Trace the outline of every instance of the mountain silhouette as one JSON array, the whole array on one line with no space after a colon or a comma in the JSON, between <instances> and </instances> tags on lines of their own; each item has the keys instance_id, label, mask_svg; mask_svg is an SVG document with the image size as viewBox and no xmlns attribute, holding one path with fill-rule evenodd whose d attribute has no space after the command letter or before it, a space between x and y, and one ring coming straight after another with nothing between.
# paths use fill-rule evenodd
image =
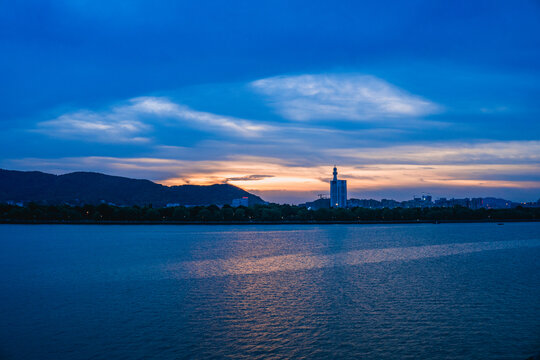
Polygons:
<instances>
[{"instance_id":1,"label":"mountain silhouette","mask_svg":"<svg viewBox=\"0 0 540 360\"><path fill-rule=\"evenodd\" d=\"M171 186L164 186L148 180L134 179L91 172L77 172L60 175L56 175L35 171L17 171L0 169L0 202L12 201L17 202L33 202L49 204L58 204L67 203L75 205L85 204L112 203L116 205L151 205L161 207L170 204L189 205L230 204L234 198L248 197L250 204L263 203L261 198L233 185L227 184L218 184L206 186L191 185Z\"/></svg>"}]
</instances>

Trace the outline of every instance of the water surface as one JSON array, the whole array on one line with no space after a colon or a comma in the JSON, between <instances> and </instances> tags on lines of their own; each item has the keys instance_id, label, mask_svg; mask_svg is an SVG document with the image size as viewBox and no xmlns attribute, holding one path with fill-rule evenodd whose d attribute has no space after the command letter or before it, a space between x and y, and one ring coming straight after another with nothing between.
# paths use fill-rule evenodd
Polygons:
<instances>
[{"instance_id":1,"label":"water surface","mask_svg":"<svg viewBox=\"0 0 540 360\"><path fill-rule=\"evenodd\" d=\"M240 358L491 359L524 359L540 351L540 223L510 223L503 226L491 224L208 226L168 226L0 225L0 359L112 359Z\"/></svg>"}]
</instances>

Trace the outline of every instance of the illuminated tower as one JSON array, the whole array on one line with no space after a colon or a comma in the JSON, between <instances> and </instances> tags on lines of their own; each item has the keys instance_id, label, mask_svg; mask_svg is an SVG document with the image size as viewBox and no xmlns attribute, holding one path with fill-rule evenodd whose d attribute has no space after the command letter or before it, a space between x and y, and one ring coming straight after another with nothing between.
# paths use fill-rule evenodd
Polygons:
<instances>
[{"instance_id":1,"label":"illuminated tower","mask_svg":"<svg viewBox=\"0 0 540 360\"><path fill-rule=\"evenodd\" d=\"M331 207L347 207L347 185L346 180L337 180L337 169L334 165L333 174L333 179L330 183L330 203Z\"/></svg>"}]
</instances>

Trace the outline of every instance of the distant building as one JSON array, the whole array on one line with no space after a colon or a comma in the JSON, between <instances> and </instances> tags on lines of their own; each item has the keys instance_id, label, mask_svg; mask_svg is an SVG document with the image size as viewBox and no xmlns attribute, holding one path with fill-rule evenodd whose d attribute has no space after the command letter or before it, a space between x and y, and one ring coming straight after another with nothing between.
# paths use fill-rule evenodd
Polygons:
<instances>
[{"instance_id":1,"label":"distant building","mask_svg":"<svg viewBox=\"0 0 540 360\"><path fill-rule=\"evenodd\" d=\"M403 201L401 205L405 208L422 208L429 207L433 206L432 197L431 195L423 195L420 197L413 196L413 200Z\"/></svg>"},{"instance_id":2,"label":"distant building","mask_svg":"<svg viewBox=\"0 0 540 360\"><path fill-rule=\"evenodd\" d=\"M470 208L475 210L478 209L483 208L483 199L481 198L472 198L470 204Z\"/></svg>"},{"instance_id":3,"label":"distant building","mask_svg":"<svg viewBox=\"0 0 540 360\"><path fill-rule=\"evenodd\" d=\"M381 208L381 202L378 201L373 199L360 199L350 198L347 203L349 208L359 207L366 208Z\"/></svg>"},{"instance_id":4,"label":"distant building","mask_svg":"<svg viewBox=\"0 0 540 360\"><path fill-rule=\"evenodd\" d=\"M536 202L523 202L515 206L519 206L529 208L533 208L540 207L540 199Z\"/></svg>"},{"instance_id":5,"label":"distant building","mask_svg":"<svg viewBox=\"0 0 540 360\"><path fill-rule=\"evenodd\" d=\"M311 202L307 202L303 204L301 204L298 206L305 207L309 210L317 210L322 208L326 208L326 209L330 208L330 199L326 198L321 198Z\"/></svg>"},{"instance_id":6,"label":"distant building","mask_svg":"<svg viewBox=\"0 0 540 360\"><path fill-rule=\"evenodd\" d=\"M426 204L432 204L432 196L430 195L422 195L421 200L423 202Z\"/></svg>"},{"instance_id":7,"label":"distant building","mask_svg":"<svg viewBox=\"0 0 540 360\"><path fill-rule=\"evenodd\" d=\"M247 197L243 197L241 198L233 199L232 202L231 206L233 207L237 207L241 206L248 207L249 205L249 198Z\"/></svg>"},{"instance_id":8,"label":"distant building","mask_svg":"<svg viewBox=\"0 0 540 360\"><path fill-rule=\"evenodd\" d=\"M451 198L453 199L448 199L443 197L438 200L435 201L435 206L442 207L450 207L459 206L471 208L471 200L468 198L459 199ZM476 200L476 203L478 203L478 200Z\"/></svg>"},{"instance_id":9,"label":"distant building","mask_svg":"<svg viewBox=\"0 0 540 360\"><path fill-rule=\"evenodd\" d=\"M510 201L504 199L489 197L482 199L483 205L484 208L491 209L502 209L507 208L505 209L511 208L516 206Z\"/></svg>"},{"instance_id":10,"label":"distant building","mask_svg":"<svg viewBox=\"0 0 540 360\"><path fill-rule=\"evenodd\" d=\"M337 169L338 168L334 167L333 172L333 179L330 183L330 207L337 207L342 208L347 207L347 184L346 180L337 180Z\"/></svg>"},{"instance_id":11,"label":"distant building","mask_svg":"<svg viewBox=\"0 0 540 360\"><path fill-rule=\"evenodd\" d=\"M391 209L396 208L401 206L401 203L397 201L390 199L382 199L380 203L381 203L381 207L385 208L389 208Z\"/></svg>"}]
</instances>

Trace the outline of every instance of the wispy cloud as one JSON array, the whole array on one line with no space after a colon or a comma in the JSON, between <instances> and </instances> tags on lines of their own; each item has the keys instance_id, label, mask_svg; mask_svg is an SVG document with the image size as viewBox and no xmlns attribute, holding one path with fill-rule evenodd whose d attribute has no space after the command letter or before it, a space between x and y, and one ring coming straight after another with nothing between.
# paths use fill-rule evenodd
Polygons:
<instances>
[{"instance_id":1,"label":"wispy cloud","mask_svg":"<svg viewBox=\"0 0 540 360\"><path fill-rule=\"evenodd\" d=\"M195 125L200 125L206 128L222 130L227 131L242 136L258 136L259 134L272 128L268 125L249 120L206 112L194 110L184 105L175 103L166 98L156 97L139 97L131 100L133 110L165 117L173 118L177 120Z\"/></svg>"},{"instance_id":2,"label":"wispy cloud","mask_svg":"<svg viewBox=\"0 0 540 360\"><path fill-rule=\"evenodd\" d=\"M509 108L505 106L498 106L496 107L484 107L480 108L480 112L484 113L485 114L492 114L506 112L510 109Z\"/></svg>"},{"instance_id":3,"label":"wispy cloud","mask_svg":"<svg viewBox=\"0 0 540 360\"><path fill-rule=\"evenodd\" d=\"M274 177L274 175L259 175L255 174L253 175L249 175L237 177L232 177L227 179L227 183L229 181L253 181L262 180L262 179Z\"/></svg>"},{"instance_id":4,"label":"wispy cloud","mask_svg":"<svg viewBox=\"0 0 540 360\"><path fill-rule=\"evenodd\" d=\"M172 101L164 97L139 97L131 99L126 103L103 111L97 111L83 110L64 114L55 119L38 123L36 131L44 133L51 136L89 141L114 143L119 142L146 142L150 140L149 135L157 124L164 126L173 127L181 125L195 128L211 132L225 132L232 136L249 137L257 137L263 132L272 129L269 125L243 119L194 110L186 106ZM173 121L161 121L164 119L168 119Z\"/></svg>"},{"instance_id":5,"label":"wispy cloud","mask_svg":"<svg viewBox=\"0 0 540 360\"><path fill-rule=\"evenodd\" d=\"M339 176L347 180L352 196L362 197L367 192L382 191L384 197L384 189L400 189L401 194L413 194L415 190L429 191L435 189L447 189L439 191L440 196L452 196L458 191L469 191L468 196L476 196L481 193L486 194L494 189L520 189L536 199L540 186L539 175L540 169L538 158L540 142L513 142L509 143L486 143L482 145L448 144L442 146L438 143L422 146L402 146L385 149L377 148L351 149L347 151L341 148L337 154L324 155L316 161L292 162L282 157L268 157L257 155L230 154L219 159L182 160L162 157L88 157L49 159L38 158L13 160L4 164L10 168L37 169L59 173L82 170L102 171L109 174L151 179L166 185L229 183L257 193L270 200L274 194L283 201L285 193L305 193L303 201L313 199L318 193L328 193L328 180L331 175L332 161L337 159ZM462 161L469 153L476 157L474 162ZM495 148L499 149L497 154L492 153ZM197 149L202 153L206 149ZM498 190L493 195L502 193Z\"/></svg>"},{"instance_id":6,"label":"wispy cloud","mask_svg":"<svg viewBox=\"0 0 540 360\"><path fill-rule=\"evenodd\" d=\"M55 119L38 123L36 131L55 137L65 138L108 143L119 143L132 142L136 143L147 142L151 139L143 135L151 131L151 126L124 113L116 109L110 112L99 113L88 111L80 111L62 115Z\"/></svg>"},{"instance_id":7,"label":"wispy cloud","mask_svg":"<svg viewBox=\"0 0 540 360\"><path fill-rule=\"evenodd\" d=\"M438 188L453 189L528 189L532 192L540 187L537 175L540 171L540 141L500 141L475 139L468 141L458 131L459 141L454 135L433 137L443 128L456 132L449 124L434 123L421 117L441 110L437 104L406 92L373 76L350 74L282 76L254 81L250 86L266 96L270 103L289 120L260 121L196 110L172 98L155 96L137 97L103 110L82 110L63 114L55 119L39 123L36 130L48 135L86 141L110 143L148 143L135 154L127 155L68 157L55 159L33 158L2 161L5 168L36 169L58 173L85 170L98 171L116 175L150 179L167 185L229 183L263 195L274 194L309 193L303 200L309 200L320 193L326 193L332 164L338 164L340 175L348 180L351 194L388 189ZM346 125L338 120L358 121ZM337 121L309 121L332 119ZM257 117L258 109L252 116Z\"/></svg>"},{"instance_id":8,"label":"wispy cloud","mask_svg":"<svg viewBox=\"0 0 540 360\"><path fill-rule=\"evenodd\" d=\"M498 142L461 143L436 143L421 145L408 145L388 146L383 148L365 147L355 149L351 148L329 149L321 150L331 157L338 157L347 163L354 162L362 164L415 164L420 165L449 164L540 164L540 141L500 141Z\"/></svg>"},{"instance_id":9,"label":"wispy cloud","mask_svg":"<svg viewBox=\"0 0 540 360\"><path fill-rule=\"evenodd\" d=\"M412 95L374 76L353 74L307 74L295 76L278 76L255 81L250 84L253 89L265 95L278 112L288 119L300 121L323 119L362 121L378 118L407 117L416 117L434 113L440 110L440 106L418 96Z\"/></svg>"}]
</instances>

